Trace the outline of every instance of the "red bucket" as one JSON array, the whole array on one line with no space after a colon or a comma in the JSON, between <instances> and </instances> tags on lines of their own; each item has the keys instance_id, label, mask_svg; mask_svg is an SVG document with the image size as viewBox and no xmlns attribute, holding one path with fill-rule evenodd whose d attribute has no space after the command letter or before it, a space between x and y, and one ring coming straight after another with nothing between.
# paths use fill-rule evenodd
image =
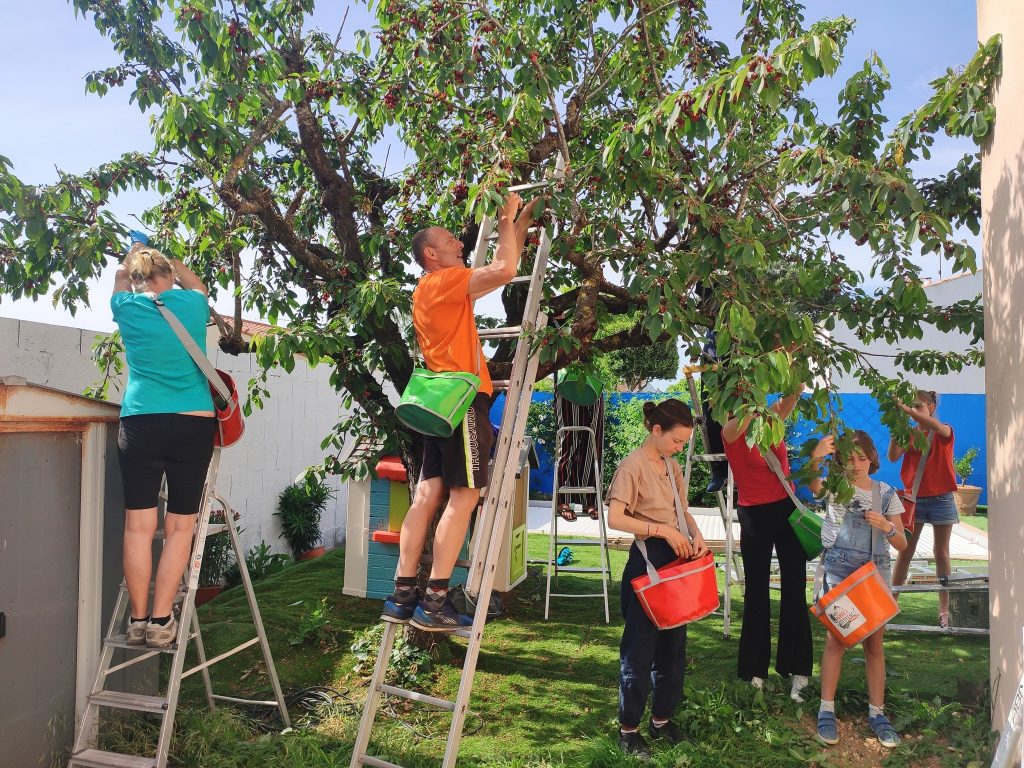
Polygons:
<instances>
[{"instance_id":1,"label":"red bucket","mask_svg":"<svg viewBox=\"0 0 1024 768\"><path fill-rule=\"evenodd\" d=\"M695 560L679 559L657 570L657 579L652 580L648 573L632 579L631 584L646 614L659 629L671 629L703 618L719 608L719 594L713 554L709 553Z\"/></svg>"},{"instance_id":2,"label":"red bucket","mask_svg":"<svg viewBox=\"0 0 1024 768\"><path fill-rule=\"evenodd\" d=\"M899 608L887 584L872 561L855 571L821 597L810 610L825 626L836 640L848 648L857 644L878 630L899 613Z\"/></svg>"},{"instance_id":3,"label":"red bucket","mask_svg":"<svg viewBox=\"0 0 1024 768\"><path fill-rule=\"evenodd\" d=\"M906 498L906 491L897 489L896 493L903 505L903 511L901 515L901 519L904 529L912 534L915 520L916 502Z\"/></svg>"},{"instance_id":4,"label":"red bucket","mask_svg":"<svg viewBox=\"0 0 1024 768\"><path fill-rule=\"evenodd\" d=\"M219 447L229 447L240 440L244 432L244 423L235 382L229 374L217 368L217 373L229 391L230 395L229 401L225 402L211 382L210 388L214 403L217 421L217 432L215 436L215 445Z\"/></svg>"}]
</instances>

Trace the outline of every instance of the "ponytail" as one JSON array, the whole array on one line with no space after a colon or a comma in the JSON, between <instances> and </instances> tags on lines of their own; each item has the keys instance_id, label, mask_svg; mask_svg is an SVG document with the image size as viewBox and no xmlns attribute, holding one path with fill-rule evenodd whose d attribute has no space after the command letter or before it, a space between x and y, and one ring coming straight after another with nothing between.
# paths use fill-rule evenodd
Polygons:
<instances>
[{"instance_id":1,"label":"ponytail","mask_svg":"<svg viewBox=\"0 0 1024 768\"><path fill-rule=\"evenodd\" d=\"M173 266L168 258L157 249L135 244L122 264L128 269L135 291L145 290L145 281L155 274L161 276L171 276L175 273Z\"/></svg>"}]
</instances>

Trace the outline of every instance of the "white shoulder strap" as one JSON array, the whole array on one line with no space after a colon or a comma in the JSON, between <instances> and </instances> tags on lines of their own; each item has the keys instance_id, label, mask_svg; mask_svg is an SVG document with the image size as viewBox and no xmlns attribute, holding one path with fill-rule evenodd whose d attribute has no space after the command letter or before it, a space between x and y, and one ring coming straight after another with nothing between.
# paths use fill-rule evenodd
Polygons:
<instances>
[{"instance_id":1,"label":"white shoulder strap","mask_svg":"<svg viewBox=\"0 0 1024 768\"><path fill-rule=\"evenodd\" d=\"M153 301L180 341L197 366L225 402L230 402L231 398L230 392L213 365L204 354L178 318L166 306L159 296L154 296Z\"/></svg>"}]
</instances>

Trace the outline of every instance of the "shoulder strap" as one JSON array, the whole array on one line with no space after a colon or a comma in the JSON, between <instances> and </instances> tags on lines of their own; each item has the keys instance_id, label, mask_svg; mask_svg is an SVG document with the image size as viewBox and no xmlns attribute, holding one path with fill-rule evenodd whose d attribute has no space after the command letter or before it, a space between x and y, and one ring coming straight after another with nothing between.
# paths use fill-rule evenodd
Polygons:
<instances>
[{"instance_id":1,"label":"shoulder strap","mask_svg":"<svg viewBox=\"0 0 1024 768\"><path fill-rule=\"evenodd\" d=\"M912 488L909 499L911 502L916 502L918 492L923 479L926 463L934 442L936 434L935 432L929 432L929 438L927 444L921 453Z\"/></svg>"},{"instance_id":2,"label":"shoulder strap","mask_svg":"<svg viewBox=\"0 0 1024 768\"><path fill-rule=\"evenodd\" d=\"M810 513L805 504L798 498L793 490L792 486L782 471L781 463L772 450L767 451L758 446L759 451L769 467L781 482L788 495L798 509L804 512Z\"/></svg>"},{"instance_id":3,"label":"shoulder strap","mask_svg":"<svg viewBox=\"0 0 1024 768\"><path fill-rule=\"evenodd\" d=\"M666 458L665 463L673 493L675 510L680 531L692 542L692 537L689 532L679 491L674 476L673 461ZM646 563L648 576L652 584L660 583L661 579L648 556L645 540L637 538L635 542Z\"/></svg>"},{"instance_id":4,"label":"shoulder strap","mask_svg":"<svg viewBox=\"0 0 1024 768\"><path fill-rule=\"evenodd\" d=\"M882 505L881 486L880 482L876 480L872 480L871 485L872 508L884 516L882 509ZM870 555L872 562L874 557L875 541L877 532L871 527L871 536Z\"/></svg>"},{"instance_id":5,"label":"shoulder strap","mask_svg":"<svg viewBox=\"0 0 1024 768\"><path fill-rule=\"evenodd\" d=\"M158 296L154 296L153 300L156 306L197 366L216 390L219 396L226 402L230 402L231 398L230 392L213 365L204 354L180 321Z\"/></svg>"}]
</instances>

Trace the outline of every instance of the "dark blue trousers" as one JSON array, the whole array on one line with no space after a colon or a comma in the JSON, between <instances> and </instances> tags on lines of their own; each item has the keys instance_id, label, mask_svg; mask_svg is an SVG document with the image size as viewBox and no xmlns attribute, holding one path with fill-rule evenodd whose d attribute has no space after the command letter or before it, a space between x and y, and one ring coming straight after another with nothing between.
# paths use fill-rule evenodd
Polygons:
<instances>
[{"instance_id":1,"label":"dark blue trousers","mask_svg":"<svg viewBox=\"0 0 1024 768\"><path fill-rule=\"evenodd\" d=\"M634 543L630 549L621 584L621 609L625 624L620 645L619 719L622 726L638 728L650 694L652 717L671 719L682 698L686 664L686 626L660 631L648 618L632 589L631 580L647 572L645 560ZM649 558L657 569L677 559L675 553L664 539L652 537L646 540Z\"/></svg>"}]
</instances>

